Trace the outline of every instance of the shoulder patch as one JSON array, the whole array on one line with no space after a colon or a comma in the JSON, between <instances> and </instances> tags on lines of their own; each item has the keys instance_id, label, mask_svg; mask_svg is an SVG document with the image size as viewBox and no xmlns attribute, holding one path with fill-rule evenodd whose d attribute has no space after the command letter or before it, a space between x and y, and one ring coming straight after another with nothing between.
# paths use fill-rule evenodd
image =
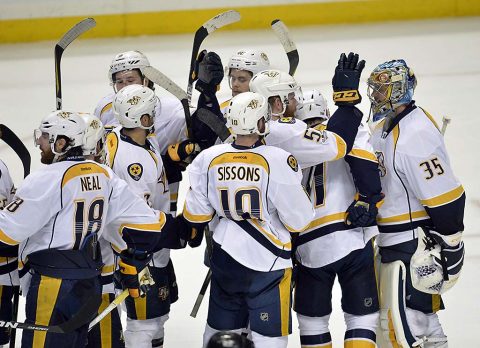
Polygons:
<instances>
[{"instance_id":1,"label":"shoulder patch","mask_svg":"<svg viewBox=\"0 0 480 348\"><path fill-rule=\"evenodd\" d=\"M298 163L296 159L293 155L289 155L288 159L287 157L287 162L290 167L291 167L294 172L297 172L298 170Z\"/></svg>"},{"instance_id":2,"label":"shoulder patch","mask_svg":"<svg viewBox=\"0 0 480 348\"><path fill-rule=\"evenodd\" d=\"M279 123L283 123L294 124L296 121L294 117L281 117L278 121Z\"/></svg>"},{"instance_id":3,"label":"shoulder patch","mask_svg":"<svg viewBox=\"0 0 480 348\"><path fill-rule=\"evenodd\" d=\"M143 166L139 163L131 163L127 168L128 173L135 181L139 181L143 173Z\"/></svg>"}]
</instances>

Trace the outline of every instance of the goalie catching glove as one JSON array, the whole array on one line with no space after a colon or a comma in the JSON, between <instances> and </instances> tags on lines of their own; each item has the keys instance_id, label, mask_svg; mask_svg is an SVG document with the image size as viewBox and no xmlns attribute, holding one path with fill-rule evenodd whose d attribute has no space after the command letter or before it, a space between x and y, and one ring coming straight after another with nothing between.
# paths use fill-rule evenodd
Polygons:
<instances>
[{"instance_id":1,"label":"goalie catching glove","mask_svg":"<svg viewBox=\"0 0 480 348\"><path fill-rule=\"evenodd\" d=\"M346 214L345 221L347 225L352 225L355 227L366 227L374 225L376 221L376 217L378 213L378 208L383 204L384 200L384 194L380 194L369 197L357 193L355 199L348 208Z\"/></svg>"},{"instance_id":2,"label":"goalie catching glove","mask_svg":"<svg viewBox=\"0 0 480 348\"><path fill-rule=\"evenodd\" d=\"M347 58L344 52L341 55L338 62L332 82L334 92L333 95L333 100L337 106L348 105L352 106L360 103L362 99L358 89L360 79L362 71L365 65L364 59L359 62L359 55L350 52Z\"/></svg>"},{"instance_id":3,"label":"goalie catching glove","mask_svg":"<svg viewBox=\"0 0 480 348\"><path fill-rule=\"evenodd\" d=\"M153 279L149 273L147 265L152 256L147 254L138 256L128 252L129 251L124 251L120 254L119 269L115 274L115 276L122 286L123 289L128 289L130 296L134 298L144 297L146 293L154 283Z\"/></svg>"},{"instance_id":4,"label":"goalie catching glove","mask_svg":"<svg viewBox=\"0 0 480 348\"><path fill-rule=\"evenodd\" d=\"M443 235L437 231L418 228L418 247L411 259L410 264L411 277L413 286L420 291L431 294L441 294L454 286L460 275L464 260L464 245L462 239L462 232L458 232L452 235Z\"/></svg>"}]
</instances>

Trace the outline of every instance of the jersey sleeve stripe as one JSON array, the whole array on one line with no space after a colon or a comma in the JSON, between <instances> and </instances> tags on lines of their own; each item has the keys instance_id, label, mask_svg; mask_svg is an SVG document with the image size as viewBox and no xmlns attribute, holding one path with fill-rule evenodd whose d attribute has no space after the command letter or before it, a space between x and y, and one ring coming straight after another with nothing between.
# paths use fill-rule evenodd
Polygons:
<instances>
[{"instance_id":1,"label":"jersey sleeve stripe","mask_svg":"<svg viewBox=\"0 0 480 348\"><path fill-rule=\"evenodd\" d=\"M354 157L371 161L377 163L378 163L377 157L372 153L369 151L361 149L352 149L349 153L348 155Z\"/></svg>"},{"instance_id":2,"label":"jersey sleeve stripe","mask_svg":"<svg viewBox=\"0 0 480 348\"><path fill-rule=\"evenodd\" d=\"M109 165L113 170L114 162L118 148L119 142L116 133L112 132L108 134L106 144L107 144L108 152L108 163Z\"/></svg>"},{"instance_id":3,"label":"jersey sleeve stripe","mask_svg":"<svg viewBox=\"0 0 480 348\"><path fill-rule=\"evenodd\" d=\"M104 113L108 111L112 108L112 102L111 102L107 104L101 109L100 116Z\"/></svg>"},{"instance_id":4,"label":"jersey sleeve stripe","mask_svg":"<svg viewBox=\"0 0 480 348\"><path fill-rule=\"evenodd\" d=\"M408 221L410 220L410 215L409 213L405 213L400 215L388 217L383 217L377 218L377 222L380 224L397 223ZM412 215L411 216L412 220L428 217L428 215L426 211L415 211L410 214Z\"/></svg>"},{"instance_id":5,"label":"jersey sleeve stripe","mask_svg":"<svg viewBox=\"0 0 480 348\"><path fill-rule=\"evenodd\" d=\"M337 160L341 158L345 157L347 148L346 141L345 143L344 139L337 135L338 134L333 133L336 139L337 149L337 156L331 161Z\"/></svg>"},{"instance_id":6,"label":"jersey sleeve stripe","mask_svg":"<svg viewBox=\"0 0 480 348\"><path fill-rule=\"evenodd\" d=\"M420 108L425 114L434 125L437 129L438 130L440 131L440 129L437 123L434 119L432 115L428 112L422 108Z\"/></svg>"},{"instance_id":7,"label":"jersey sleeve stripe","mask_svg":"<svg viewBox=\"0 0 480 348\"><path fill-rule=\"evenodd\" d=\"M197 223L204 223L208 222L212 219L213 215L213 214L208 215L196 214L190 213L187 209L186 205L185 204L183 212L183 216L190 222Z\"/></svg>"},{"instance_id":8,"label":"jersey sleeve stripe","mask_svg":"<svg viewBox=\"0 0 480 348\"><path fill-rule=\"evenodd\" d=\"M222 109L228 107L230 103L231 99L229 99L225 101L220 104L220 109Z\"/></svg>"},{"instance_id":9,"label":"jersey sleeve stripe","mask_svg":"<svg viewBox=\"0 0 480 348\"><path fill-rule=\"evenodd\" d=\"M166 222L166 218L165 213L161 212L160 213L159 221L156 223L146 224L142 224L126 223L121 225L119 230L121 235L123 234L123 230L126 228L133 230L145 231L156 232L160 232Z\"/></svg>"},{"instance_id":10,"label":"jersey sleeve stripe","mask_svg":"<svg viewBox=\"0 0 480 348\"><path fill-rule=\"evenodd\" d=\"M460 198L464 192L464 189L462 185L460 185L454 189L438 196L427 199L421 200L422 205L427 206L431 208L436 207L447 204Z\"/></svg>"},{"instance_id":11,"label":"jersey sleeve stripe","mask_svg":"<svg viewBox=\"0 0 480 348\"><path fill-rule=\"evenodd\" d=\"M21 242L19 242L11 238L0 229L0 242L5 243L3 244L13 245L17 245Z\"/></svg>"},{"instance_id":12,"label":"jersey sleeve stripe","mask_svg":"<svg viewBox=\"0 0 480 348\"><path fill-rule=\"evenodd\" d=\"M96 173L103 174L109 178L110 176L106 170L98 165L93 163L88 162L84 163L77 164L67 169L63 176L61 187L63 188L70 180L83 175L90 175Z\"/></svg>"},{"instance_id":13,"label":"jersey sleeve stripe","mask_svg":"<svg viewBox=\"0 0 480 348\"><path fill-rule=\"evenodd\" d=\"M308 226L306 229L310 230L311 229L317 228L334 222L342 222L345 220L346 212L340 212L342 213L337 213L325 216L318 219L313 220Z\"/></svg>"}]
</instances>

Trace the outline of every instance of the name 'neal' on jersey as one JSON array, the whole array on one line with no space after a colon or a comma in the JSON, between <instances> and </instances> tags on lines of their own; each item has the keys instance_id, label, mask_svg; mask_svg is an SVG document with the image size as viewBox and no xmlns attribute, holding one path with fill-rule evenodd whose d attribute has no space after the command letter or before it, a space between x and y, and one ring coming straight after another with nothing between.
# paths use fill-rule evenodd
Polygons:
<instances>
[{"instance_id":1,"label":"name 'neal' on jersey","mask_svg":"<svg viewBox=\"0 0 480 348\"><path fill-rule=\"evenodd\" d=\"M80 178L81 182L82 191L88 191L99 190L103 189L101 188L98 176L85 176L87 177L82 177Z\"/></svg>"}]
</instances>

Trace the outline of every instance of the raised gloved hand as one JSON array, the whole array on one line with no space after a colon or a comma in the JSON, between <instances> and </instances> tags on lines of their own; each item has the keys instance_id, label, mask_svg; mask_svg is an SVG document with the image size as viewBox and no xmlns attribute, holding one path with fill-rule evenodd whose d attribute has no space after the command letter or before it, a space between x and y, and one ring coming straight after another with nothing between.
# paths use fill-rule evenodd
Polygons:
<instances>
[{"instance_id":1,"label":"raised gloved hand","mask_svg":"<svg viewBox=\"0 0 480 348\"><path fill-rule=\"evenodd\" d=\"M189 139L187 139L180 143L173 144L168 147L167 152L170 159L175 162L180 162L189 159L189 163L200 151L200 148L198 144Z\"/></svg>"},{"instance_id":2,"label":"raised gloved hand","mask_svg":"<svg viewBox=\"0 0 480 348\"><path fill-rule=\"evenodd\" d=\"M123 289L129 289L129 295L134 298L144 297L146 293L154 283L149 273L147 264L151 258L151 255L134 256L130 253L125 251L120 254L119 269L116 273L117 280L119 281Z\"/></svg>"},{"instance_id":3,"label":"raised gloved hand","mask_svg":"<svg viewBox=\"0 0 480 348\"><path fill-rule=\"evenodd\" d=\"M204 49L198 56L195 64L195 68L194 72L195 76L198 80L195 87L200 92L210 96L214 95L218 89L221 82L224 76L224 68L219 55L214 52L208 52Z\"/></svg>"},{"instance_id":4,"label":"raised gloved hand","mask_svg":"<svg viewBox=\"0 0 480 348\"><path fill-rule=\"evenodd\" d=\"M347 57L344 52L341 55L338 62L332 82L334 92L333 95L333 100L337 106L348 105L355 105L361 102L362 98L358 90L359 83L362 71L365 65L365 61L363 60L359 61L359 56L351 51Z\"/></svg>"},{"instance_id":5,"label":"raised gloved hand","mask_svg":"<svg viewBox=\"0 0 480 348\"><path fill-rule=\"evenodd\" d=\"M383 194L374 195L369 197L357 194L354 201L350 205L347 210L345 221L347 225L351 225L355 227L365 227L373 225L375 222L379 207L383 204L383 200L384 196Z\"/></svg>"}]
</instances>

